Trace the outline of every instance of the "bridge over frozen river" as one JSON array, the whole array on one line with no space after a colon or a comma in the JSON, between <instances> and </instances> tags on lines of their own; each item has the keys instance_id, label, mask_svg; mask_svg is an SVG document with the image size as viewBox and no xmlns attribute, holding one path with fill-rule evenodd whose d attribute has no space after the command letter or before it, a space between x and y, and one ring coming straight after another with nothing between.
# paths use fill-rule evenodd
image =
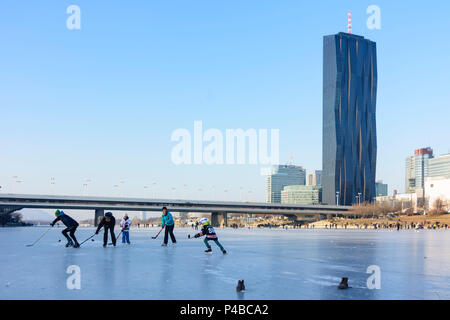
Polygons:
<instances>
[{"instance_id":1,"label":"bridge over frozen river","mask_svg":"<svg viewBox=\"0 0 450 320\"><path fill-rule=\"evenodd\" d=\"M95 224L97 224L99 217L103 216L105 210L118 211L160 211L163 206L174 212L188 212L211 213L211 221L214 226L222 224L227 225L227 213L252 214L261 214L268 215L272 214L283 215L315 215L338 214L342 215L349 214L349 206L321 205L301 205L268 203L246 202L233 202L186 200L160 199L130 198L106 197L93 197L38 195L14 194L0 194L0 212L13 212L24 208L90 210L94 211L95 217Z\"/></svg>"}]
</instances>

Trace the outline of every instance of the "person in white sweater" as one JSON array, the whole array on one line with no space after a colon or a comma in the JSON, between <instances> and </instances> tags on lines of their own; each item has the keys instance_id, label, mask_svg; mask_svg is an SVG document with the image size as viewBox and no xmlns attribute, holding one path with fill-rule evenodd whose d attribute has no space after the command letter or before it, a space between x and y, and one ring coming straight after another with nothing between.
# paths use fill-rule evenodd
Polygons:
<instances>
[{"instance_id":1,"label":"person in white sweater","mask_svg":"<svg viewBox=\"0 0 450 320\"><path fill-rule=\"evenodd\" d=\"M126 243L130 244L129 235L129 230L131 225L131 221L127 215L125 215L121 221L120 224L121 229L122 227L122 243Z\"/></svg>"}]
</instances>

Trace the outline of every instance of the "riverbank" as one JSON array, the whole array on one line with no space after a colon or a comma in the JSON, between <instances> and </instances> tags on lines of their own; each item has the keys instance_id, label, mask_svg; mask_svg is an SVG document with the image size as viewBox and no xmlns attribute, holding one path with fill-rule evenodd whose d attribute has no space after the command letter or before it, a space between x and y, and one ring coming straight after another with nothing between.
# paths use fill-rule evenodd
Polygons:
<instances>
[{"instance_id":1,"label":"riverbank","mask_svg":"<svg viewBox=\"0 0 450 320\"><path fill-rule=\"evenodd\" d=\"M450 227L450 214L445 214L443 215L431 216L425 215L401 216L390 218L360 218L356 219L340 218L334 218L310 223L304 227L311 228L340 228L363 229L368 229L381 228L397 228L397 224L399 224L400 229L409 229L413 228L417 225L419 225L426 229L446 229Z\"/></svg>"}]
</instances>

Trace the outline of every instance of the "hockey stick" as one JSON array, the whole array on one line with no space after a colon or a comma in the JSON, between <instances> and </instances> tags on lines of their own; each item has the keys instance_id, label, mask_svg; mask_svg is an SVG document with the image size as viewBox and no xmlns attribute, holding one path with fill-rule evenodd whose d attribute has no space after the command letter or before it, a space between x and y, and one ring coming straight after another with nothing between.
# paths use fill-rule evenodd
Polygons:
<instances>
[{"instance_id":1,"label":"hockey stick","mask_svg":"<svg viewBox=\"0 0 450 320\"><path fill-rule=\"evenodd\" d=\"M164 228L163 226L161 230L160 230L156 236L152 237L152 239L156 239L161 232Z\"/></svg>"},{"instance_id":2,"label":"hockey stick","mask_svg":"<svg viewBox=\"0 0 450 320\"><path fill-rule=\"evenodd\" d=\"M121 230L118 235L117 234L116 241L117 241L119 237L123 230ZM113 245L113 243L108 243L108 245Z\"/></svg>"},{"instance_id":3,"label":"hockey stick","mask_svg":"<svg viewBox=\"0 0 450 320\"><path fill-rule=\"evenodd\" d=\"M81 241L80 246L87 241L94 237L96 234L94 234L82 242Z\"/></svg>"},{"instance_id":4,"label":"hockey stick","mask_svg":"<svg viewBox=\"0 0 450 320\"><path fill-rule=\"evenodd\" d=\"M35 242L31 244L28 244L25 246L29 247L34 246L47 232L53 227L50 227L43 233L42 234Z\"/></svg>"}]
</instances>

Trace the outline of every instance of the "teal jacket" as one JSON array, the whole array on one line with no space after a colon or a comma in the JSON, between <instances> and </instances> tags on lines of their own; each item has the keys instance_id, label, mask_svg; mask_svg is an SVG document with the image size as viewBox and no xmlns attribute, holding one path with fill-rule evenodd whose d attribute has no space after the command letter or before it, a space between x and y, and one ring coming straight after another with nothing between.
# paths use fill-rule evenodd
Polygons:
<instances>
[{"instance_id":1,"label":"teal jacket","mask_svg":"<svg viewBox=\"0 0 450 320\"><path fill-rule=\"evenodd\" d=\"M174 221L172 216L170 212L168 211L166 215L164 216L162 216L162 227L166 226L164 225L170 226L174 225Z\"/></svg>"}]
</instances>

